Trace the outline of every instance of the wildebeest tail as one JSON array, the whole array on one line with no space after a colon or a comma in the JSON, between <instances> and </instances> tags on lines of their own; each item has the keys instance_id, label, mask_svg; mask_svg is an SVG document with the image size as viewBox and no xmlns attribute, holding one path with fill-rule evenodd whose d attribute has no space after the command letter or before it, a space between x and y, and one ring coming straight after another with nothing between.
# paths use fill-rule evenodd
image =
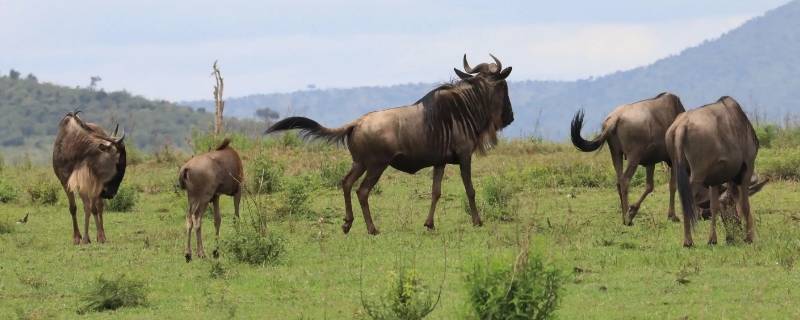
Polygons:
<instances>
[{"instance_id":1,"label":"wildebeest tail","mask_svg":"<svg viewBox=\"0 0 800 320\"><path fill-rule=\"evenodd\" d=\"M216 150L222 150L228 147L231 142L231 140L230 138L226 138L217 146Z\"/></svg>"},{"instance_id":2,"label":"wildebeest tail","mask_svg":"<svg viewBox=\"0 0 800 320\"><path fill-rule=\"evenodd\" d=\"M693 227L697 220L697 216L694 209L694 202L687 165L687 161L684 154L683 147L685 129L681 127L676 130L674 137L674 141L673 145L675 149L672 153L674 157L673 161L675 173L677 178L677 186L681 203L683 210L684 219L690 223Z\"/></svg>"},{"instance_id":3,"label":"wildebeest tail","mask_svg":"<svg viewBox=\"0 0 800 320\"><path fill-rule=\"evenodd\" d=\"M265 132L265 134L286 130L299 129L301 134L304 138L323 139L329 142L334 142L340 144L344 144L347 137L355 126L355 122L349 124L339 128L325 128L315 121L304 117L289 117L279 121L268 128Z\"/></svg>"},{"instance_id":4,"label":"wildebeest tail","mask_svg":"<svg viewBox=\"0 0 800 320\"><path fill-rule=\"evenodd\" d=\"M185 190L186 188L186 182L188 178L188 173L189 169L185 167L184 167L180 169L178 183L181 189Z\"/></svg>"},{"instance_id":5,"label":"wildebeest tail","mask_svg":"<svg viewBox=\"0 0 800 320\"><path fill-rule=\"evenodd\" d=\"M583 127L584 117L584 110L579 110L574 117L571 123L571 139L574 146L584 152L589 152L597 150L603 145L608 137L614 130L616 127L616 118L610 119L604 125L603 131L592 141L585 140L581 135L581 131Z\"/></svg>"}]
</instances>

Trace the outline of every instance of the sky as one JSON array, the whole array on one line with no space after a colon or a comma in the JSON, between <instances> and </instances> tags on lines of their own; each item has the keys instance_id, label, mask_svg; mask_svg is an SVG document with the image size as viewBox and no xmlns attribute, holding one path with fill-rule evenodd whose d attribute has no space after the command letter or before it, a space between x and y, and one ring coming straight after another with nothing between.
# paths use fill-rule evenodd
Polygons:
<instances>
[{"instance_id":1,"label":"sky","mask_svg":"<svg viewBox=\"0 0 800 320\"><path fill-rule=\"evenodd\" d=\"M25 74L34 73L40 80L70 86L88 86L91 75L103 78L98 86L108 91L124 90L147 97L174 101L211 98L214 81L210 74L213 62L218 59L225 80L225 97L300 90L312 85L322 89L445 81L455 76L451 68L461 66L461 57L465 52L473 65L488 60L491 52L513 69L510 80L572 80L601 75L648 64L715 37L789 1L785 0L734 1L730 0L480 1L394 1L366 0L340 1L304 0L277 1L135 0L76 0L72 1L0 0L0 73L13 68Z\"/></svg>"}]
</instances>

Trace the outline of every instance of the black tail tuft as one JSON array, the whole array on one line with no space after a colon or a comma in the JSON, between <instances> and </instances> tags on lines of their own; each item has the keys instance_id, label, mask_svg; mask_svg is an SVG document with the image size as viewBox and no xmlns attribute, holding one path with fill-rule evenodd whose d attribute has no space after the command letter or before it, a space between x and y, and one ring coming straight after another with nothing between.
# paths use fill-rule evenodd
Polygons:
<instances>
[{"instance_id":1,"label":"black tail tuft","mask_svg":"<svg viewBox=\"0 0 800 320\"><path fill-rule=\"evenodd\" d=\"M691 189L689 174L685 164L686 159L677 159L677 163L675 168L677 176L677 186L684 215L684 219L690 223L693 227L697 221L697 216L694 209L693 193Z\"/></svg>"},{"instance_id":2,"label":"black tail tuft","mask_svg":"<svg viewBox=\"0 0 800 320\"><path fill-rule=\"evenodd\" d=\"M600 148L604 142L602 134L596 140L592 141L588 141L581 137L581 131L583 126L584 116L584 110L579 110L575 115L571 123L571 139L574 146L580 150L584 152L589 152L594 151Z\"/></svg>"},{"instance_id":3,"label":"black tail tuft","mask_svg":"<svg viewBox=\"0 0 800 320\"><path fill-rule=\"evenodd\" d=\"M222 150L228 148L230 143L231 143L231 139L229 138L225 138L218 146L216 149L217 150Z\"/></svg>"}]
</instances>

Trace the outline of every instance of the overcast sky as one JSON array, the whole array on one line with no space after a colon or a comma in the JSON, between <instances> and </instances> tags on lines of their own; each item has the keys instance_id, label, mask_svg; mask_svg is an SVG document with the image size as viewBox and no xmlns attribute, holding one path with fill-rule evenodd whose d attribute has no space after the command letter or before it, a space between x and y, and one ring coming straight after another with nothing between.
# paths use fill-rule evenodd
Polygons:
<instances>
[{"instance_id":1,"label":"overcast sky","mask_svg":"<svg viewBox=\"0 0 800 320\"><path fill-rule=\"evenodd\" d=\"M461 55L466 52L474 65L487 59L490 51L514 68L510 80L539 79L569 80L599 75L644 65L721 34L788 1L782 0L736 1L727 0L483 1L346 1L181 1L119 0L75 1L0 0L0 73L12 68L36 75L40 80L72 86L88 86L90 76L102 76L100 87L110 90L124 89L147 97L174 100L210 98L213 79L209 76L212 62L218 58L226 81L226 96L293 91L313 84L321 88L443 81L452 77L452 67L460 66Z\"/></svg>"}]
</instances>

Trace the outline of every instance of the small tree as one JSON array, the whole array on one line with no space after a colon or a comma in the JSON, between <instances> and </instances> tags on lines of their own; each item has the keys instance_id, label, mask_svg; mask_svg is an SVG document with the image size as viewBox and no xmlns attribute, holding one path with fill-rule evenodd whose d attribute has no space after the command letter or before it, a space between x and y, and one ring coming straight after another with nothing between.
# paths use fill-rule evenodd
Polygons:
<instances>
[{"instance_id":1,"label":"small tree","mask_svg":"<svg viewBox=\"0 0 800 320\"><path fill-rule=\"evenodd\" d=\"M219 135L222 131L223 121L223 117L224 103L223 98L224 82L217 64L217 61L215 61L212 68L213 69L212 74L215 78L215 84L213 92L215 101L215 115L214 132L215 136Z\"/></svg>"},{"instance_id":2,"label":"small tree","mask_svg":"<svg viewBox=\"0 0 800 320\"><path fill-rule=\"evenodd\" d=\"M9 72L9 76L11 80L17 80L19 79L21 74L20 72L13 69L12 68Z\"/></svg>"}]
</instances>

